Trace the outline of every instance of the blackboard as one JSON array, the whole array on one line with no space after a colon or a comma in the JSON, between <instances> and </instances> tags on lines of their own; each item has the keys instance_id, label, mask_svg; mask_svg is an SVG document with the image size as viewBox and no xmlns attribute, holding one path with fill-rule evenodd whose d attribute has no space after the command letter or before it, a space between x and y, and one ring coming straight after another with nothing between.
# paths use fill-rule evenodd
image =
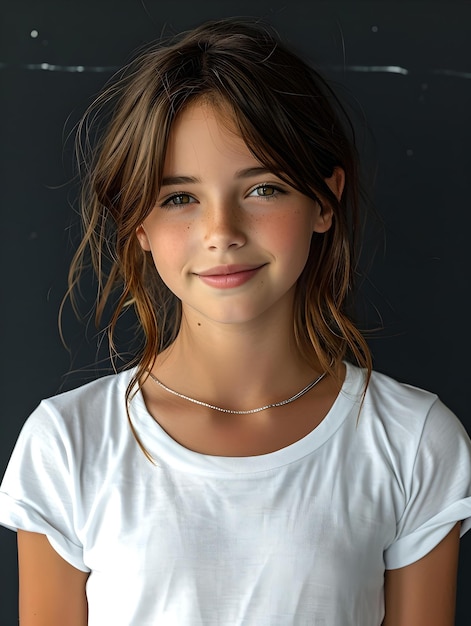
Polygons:
<instances>
[{"instance_id":1,"label":"blackboard","mask_svg":"<svg viewBox=\"0 0 471 626\"><path fill-rule=\"evenodd\" d=\"M471 423L466 394L468 389L470 340L467 303L470 267L468 241L471 224L469 193L471 82L471 2L313 2L236 1L92 0L50 1L18 0L3 3L0 44L1 126L2 295L1 322L3 351L1 384L2 412L0 447L0 470L2 474L21 425L40 399L89 379L102 370L95 364L98 339L92 327L65 320L72 357L62 346L57 327L57 311L64 292L75 232L74 193L71 132L78 118L106 80L142 45L163 35L181 31L207 19L226 16L252 16L264 18L303 55L317 64L341 91L356 102L371 129L364 132L365 159L376 174L372 200L384 223L368 281L363 287L365 300L383 328L370 339L376 369L437 393L471 432ZM17 623L15 534L0 528L2 604L0 622L7 625ZM471 538L462 539L457 622L461 626L470 623L471 609L465 592L471 576ZM373 251L366 242L366 258Z\"/></svg>"}]
</instances>

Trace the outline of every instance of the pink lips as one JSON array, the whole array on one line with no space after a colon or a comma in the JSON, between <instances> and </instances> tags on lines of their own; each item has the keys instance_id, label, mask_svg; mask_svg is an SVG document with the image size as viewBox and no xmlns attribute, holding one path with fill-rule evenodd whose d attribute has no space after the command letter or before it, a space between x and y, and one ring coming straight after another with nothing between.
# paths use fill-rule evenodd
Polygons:
<instances>
[{"instance_id":1,"label":"pink lips","mask_svg":"<svg viewBox=\"0 0 471 626\"><path fill-rule=\"evenodd\" d=\"M227 289L237 287L242 285L251 279L264 265L257 266L237 265L227 265L223 266L218 266L202 272L197 272L198 277L207 285L221 289Z\"/></svg>"}]
</instances>

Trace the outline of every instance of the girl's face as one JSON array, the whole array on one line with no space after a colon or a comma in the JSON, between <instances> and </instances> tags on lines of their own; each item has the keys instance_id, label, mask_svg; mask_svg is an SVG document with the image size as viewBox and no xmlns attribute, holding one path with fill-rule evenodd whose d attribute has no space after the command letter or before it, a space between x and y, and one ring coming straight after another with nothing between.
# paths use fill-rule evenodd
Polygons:
<instances>
[{"instance_id":1,"label":"girl's face","mask_svg":"<svg viewBox=\"0 0 471 626\"><path fill-rule=\"evenodd\" d=\"M294 189L261 166L219 110L206 103L195 103L187 107L177 118L171 131L164 167L162 186L154 208L136 232L142 249L151 252L159 274L168 287L181 300L184 316L200 323L203 318L225 324L247 323L281 307L291 313L295 284L307 261L312 233L326 231L331 226L332 214L328 209L321 212L319 204ZM338 174L333 184L338 185Z\"/></svg>"}]
</instances>

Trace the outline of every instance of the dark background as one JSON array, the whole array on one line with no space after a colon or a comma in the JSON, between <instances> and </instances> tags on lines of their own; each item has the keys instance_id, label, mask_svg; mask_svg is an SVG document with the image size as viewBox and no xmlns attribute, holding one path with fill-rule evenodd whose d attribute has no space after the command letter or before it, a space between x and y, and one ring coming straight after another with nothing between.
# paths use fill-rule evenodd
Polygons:
<instances>
[{"instance_id":1,"label":"dark background","mask_svg":"<svg viewBox=\"0 0 471 626\"><path fill-rule=\"evenodd\" d=\"M471 433L468 397L470 375L468 318L470 205L469 198L471 79L471 2L296 2L251 1L197 2L146 0L80 0L64 1L12 0L2 2L0 42L1 206L2 336L0 470L2 474L21 425L40 399L88 380L106 367L96 363L104 354L96 349L101 340L92 326L75 322L67 308L64 326L72 355L62 347L57 327L57 311L66 286L67 267L77 232L75 211L70 206L76 192L72 179L72 141L69 135L84 109L115 69L127 61L138 47L161 36L194 26L207 19L228 16L265 17L296 50L319 65L347 98L354 99L366 117L371 134L358 117L361 149L370 171L377 170L372 199L384 222L379 248L371 235L366 242L364 258L367 263L377 248L369 279L361 291L370 325L382 323L382 329L370 341L376 369L439 394ZM17 598L15 534L0 528L0 625L17 624ZM457 626L471 623L471 605L466 594L471 578L471 538L462 539Z\"/></svg>"}]
</instances>

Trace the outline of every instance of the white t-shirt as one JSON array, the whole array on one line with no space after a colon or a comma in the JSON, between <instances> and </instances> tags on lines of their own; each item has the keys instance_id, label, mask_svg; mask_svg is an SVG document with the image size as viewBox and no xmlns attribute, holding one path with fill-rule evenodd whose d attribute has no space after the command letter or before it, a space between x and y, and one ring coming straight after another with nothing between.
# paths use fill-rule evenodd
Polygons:
<instances>
[{"instance_id":1,"label":"white t-shirt","mask_svg":"<svg viewBox=\"0 0 471 626\"><path fill-rule=\"evenodd\" d=\"M87 585L90 626L346 626L380 626L383 616L383 577L385 568L399 568L420 559L441 541L457 521L463 520L462 533L471 526L471 442L456 417L433 395L374 372L359 416L359 405L363 384L363 372L349 364L343 389L323 422L303 439L273 453L249 457L218 457L193 452L175 442L150 416L139 393L131 403L131 418L144 444L158 464L147 461L132 435L125 414L124 396L131 372L107 377L42 402L24 425L4 478L0 495L0 524L46 534L55 550L74 567L90 573Z\"/></svg>"}]
</instances>

